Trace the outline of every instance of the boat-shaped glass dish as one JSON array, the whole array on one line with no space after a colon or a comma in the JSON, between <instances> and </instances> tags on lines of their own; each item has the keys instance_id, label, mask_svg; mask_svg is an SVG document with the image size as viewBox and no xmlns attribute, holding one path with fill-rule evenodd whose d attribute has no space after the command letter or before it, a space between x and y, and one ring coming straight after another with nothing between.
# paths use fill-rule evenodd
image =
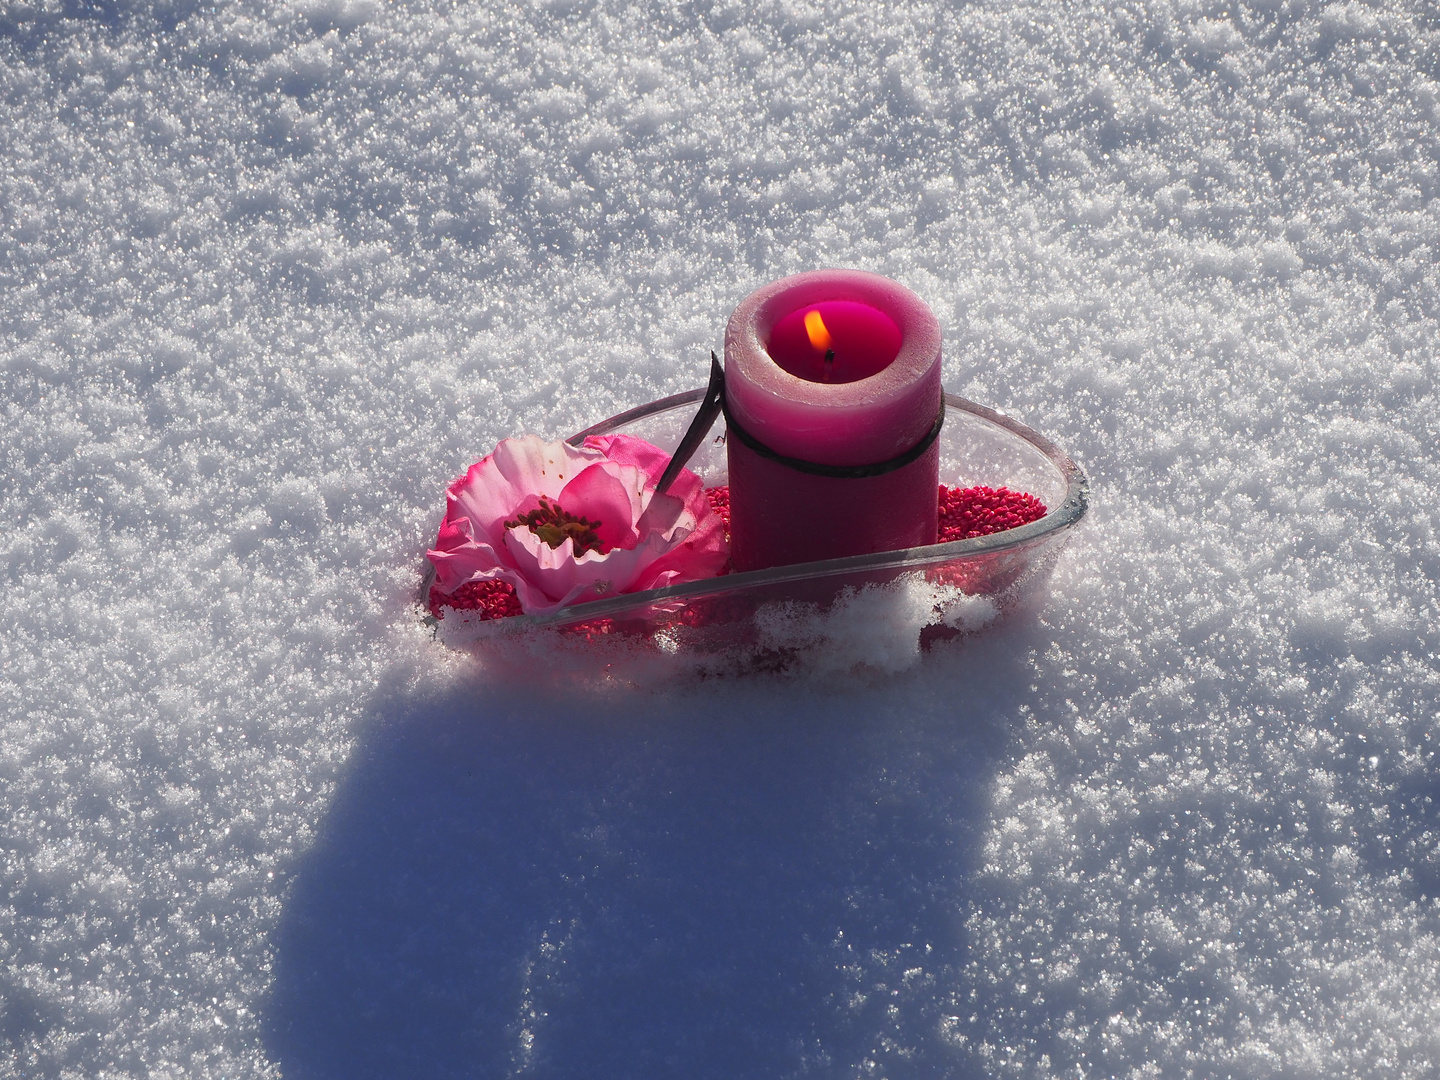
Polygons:
<instances>
[{"instance_id":1,"label":"boat-shaped glass dish","mask_svg":"<svg viewBox=\"0 0 1440 1080\"><path fill-rule=\"evenodd\" d=\"M946 606L945 599L987 597L992 615L1015 606L1045 580L1072 527L1085 515L1088 499L1086 478L1075 462L1039 433L1000 413L947 392L945 422L940 435L940 481L953 488L984 486L1031 493L1048 507L1045 516L1020 527L980 537L920 547L729 574L710 579L574 604L553 613L484 620L475 611L446 609L436 628L441 640L455 646L499 634L546 629L589 635L625 634L653 640L665 650L719 651L757 643L757 617L778 604L809 604L822 611L837 598L902 582L935 587L934 617L921 632L922 643L964 632L967 623ZM620 413L569 438L577 446L586 436L618 433L633 435L672 453L688 427L705 390L696 389ZM708 488L727 484L724 421L720 417L688 464ZM429 595L429 574L420 595Z\"/></svg>"}]
</instances>

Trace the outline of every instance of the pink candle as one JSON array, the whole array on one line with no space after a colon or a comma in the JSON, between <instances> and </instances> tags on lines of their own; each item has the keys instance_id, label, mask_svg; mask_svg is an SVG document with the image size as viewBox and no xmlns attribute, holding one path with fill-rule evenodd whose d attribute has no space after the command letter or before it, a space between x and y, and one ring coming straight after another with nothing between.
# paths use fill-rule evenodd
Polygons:
<instances>
[{"instance_id":1,"label":"pink candle","mask_svg":"<svg viewBox=\"0 0 1440 1080\"><path fill-rule=\"evenodd\" d=\"M937 536L938 443L933 440L941 417L940 328L929 308L909 290L888 278L859 271L829 270L798 274L762 287L741 303L729 321L724 345L732 551L736 571L933 544Z\"/></svg>"}]
</instances>

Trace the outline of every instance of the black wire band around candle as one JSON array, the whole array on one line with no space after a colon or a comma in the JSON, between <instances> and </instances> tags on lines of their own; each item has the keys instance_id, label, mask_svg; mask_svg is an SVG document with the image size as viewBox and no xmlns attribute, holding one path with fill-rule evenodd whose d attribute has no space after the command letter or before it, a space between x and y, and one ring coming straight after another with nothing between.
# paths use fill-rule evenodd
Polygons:
<instances>
[{"instance_id":1,"label":"black wire band around candle","mask_svg":"<svg viewBox=\"0 0 1440 1080\"><path fill-rule=\"evenodd\" d=\"M723 369L713 350L709 384L701 406L656 488L661 492L666 491L703 440L718 413L723 412L729 434L733 434L742 444L758 455L799 472L825 477L842 479L875 477L903 468L918 459L934 444L942 429L946 410L943 394L935 421L927 434L909 449L894 457L878 463L853 466L828 465L782 455L757 439L736 422L728 407Z\"/></svg>"},{"instance_id":2,"label":"black wire band around candle","mask_svg":"<svg viewBox=\"0 0 1440 1080\"><path fill-rule=\"evenodd\" d=\"M724 409L725 384L724 371L713 349L711 355L712 363L708 385L697 414L690 424L657 485L657 492L662 493L666 492L693 455L708 433L716 416Z\"/></svg>"}]
</instances>

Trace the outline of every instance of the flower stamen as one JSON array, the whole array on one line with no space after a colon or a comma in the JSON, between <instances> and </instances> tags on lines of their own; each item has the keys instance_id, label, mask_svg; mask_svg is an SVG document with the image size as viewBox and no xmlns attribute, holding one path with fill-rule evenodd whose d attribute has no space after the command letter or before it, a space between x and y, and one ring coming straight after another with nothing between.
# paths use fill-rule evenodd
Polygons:
<instances>
[{"instance_id":1,"label":"flower stamen","mask_svg":"<svg viewBox=\"0 0 1440 1080\"><path fill-rule=\"evenodd\" d=\"M576 559L591 549L605 555L607 550L595 531L602 523L598 520L590 520L564 510L559 504L541 496L538 507L512 520L503 522L504 528L511 529L522 527L529 528L539 539L554 549L559 548L568 536L573 542L573 552Z\"/></svg>"}]
</instances>

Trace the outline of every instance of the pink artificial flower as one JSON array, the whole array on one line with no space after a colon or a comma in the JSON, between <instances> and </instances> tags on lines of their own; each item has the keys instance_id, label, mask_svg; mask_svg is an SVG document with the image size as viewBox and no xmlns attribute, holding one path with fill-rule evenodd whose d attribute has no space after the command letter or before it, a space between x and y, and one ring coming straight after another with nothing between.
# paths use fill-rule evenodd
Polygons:
<instances>
[{"instance_id":1,"label":"pink artificial flower","mask_svg":"<svg viewBox=\"0 0 1440 1080\"><path fill-rule=\"evenodd\" d=\"M589 437L581 448L529 436L505 440L447 489L447 511L434 548L426 553L435 568L434 587L444 598L469 582L492 580L512 584L525 614L544 614L575 602L706 578L720 574L728 556L723 524L710 506L698 476L685 469L664 495L654 489L670 458L653 445L628 435Z\"/></svg>"}]
</instances>

